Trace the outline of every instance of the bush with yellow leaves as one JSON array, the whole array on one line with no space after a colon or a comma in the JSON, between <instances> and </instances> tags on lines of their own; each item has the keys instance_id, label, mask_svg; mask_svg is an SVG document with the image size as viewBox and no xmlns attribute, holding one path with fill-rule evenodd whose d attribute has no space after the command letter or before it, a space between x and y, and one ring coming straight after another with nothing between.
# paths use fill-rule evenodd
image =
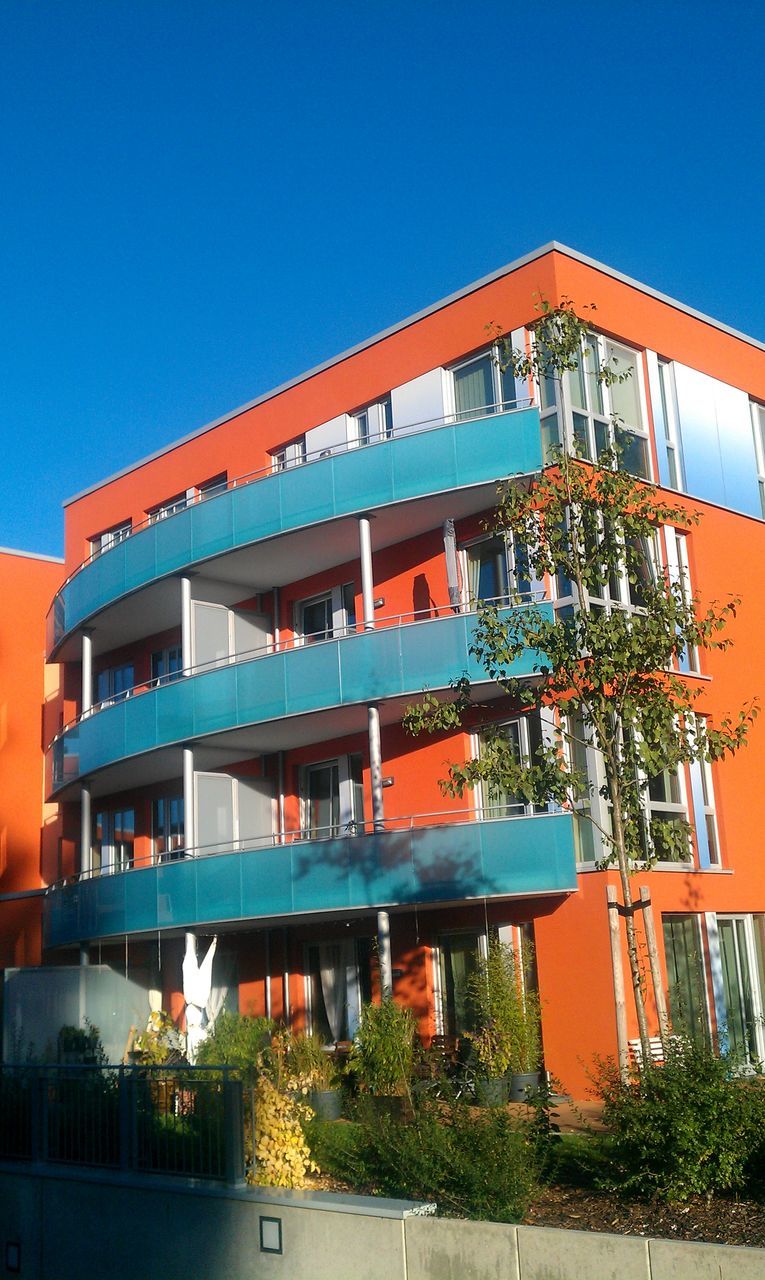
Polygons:
<instances>
[{"instance_id":1,"label":"bush with yellow leaves","mask_svg":"<svg viewBox=\"0 0 765 1280\"><path fill-rule=\"evenodd\" d=\"M277 1082L262 1073L255 1088L255 1160L254 1181L258 1184L292 1189L304 1187L308 1172L318 1172L318 1167L313 1161L303 1130L303 1122L313 1118L314 1112L304 1101L280 1088Z\"/></svg>"}]
</instances>

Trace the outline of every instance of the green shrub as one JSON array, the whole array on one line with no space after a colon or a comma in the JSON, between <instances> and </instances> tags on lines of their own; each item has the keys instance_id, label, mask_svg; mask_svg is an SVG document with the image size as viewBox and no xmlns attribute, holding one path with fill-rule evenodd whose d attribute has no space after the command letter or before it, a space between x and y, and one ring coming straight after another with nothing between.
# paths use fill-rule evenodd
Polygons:
<instances>
[{"instance_id":1,"label":"green shrub","mask_svg":"<svg viewBox=\"0 0 765 1280\"><path fill-rule=\"evenodd\" d=\"M269 1044L273 1030L273 1023L267 1018L247 1016L224 1011L219 1014L214 1026L200 1047L197 1056L197 1063L201 1065L229 1065L240 1069L246 1082L253 1083L260 1066L260 1057Z\"/></svg>"},{"instance_id":2,"label":"green shrub","mask_svg":"<svg viewBox=\"0 0 765 1280\"><path fill-rule=\"evenodd\" d=\"M415 1060L416 1021L411 1009L400 1006L389 996L379 1004L366 1004L362 1010L360 1022L349 1057L348 1067L363 1089L378 1096L403 1096L409 1093Z\"/></svg>"},{"instance_id":3,"label":"green shrub","mask_svg":"<svg viewBox=\"0 0 765 1280\"><path fill-rule=\"evenodd\" d=\"M502 1077L509 1073L535 1072L539 1067L541 1055L540 1009L538 993L528 980L530 972L521 973L518 961L512 948L498 939L491 939L486 956L479 956L476 969L468 978L468 993L478 1029L468 1034L484 1073L490 1077ZM531 960L529 956L525 962L530 970Z\"/></svg>"},{"instance_id":4,"label":"green shrub","mask_svg":"<svg viewBox=\"0 0 765 1280\"><path fill-rule=\"evenodd\" d=\"M730 1064L704 1048L684 1041L670 1046L664 1066L651 1065L628 1083L622 1082L614 1065L601 1066L598 1085L605 1104L603 1118L609 1132L601 1141L607 1169L600 1179L602 1186L641 1197L657 1197L667 1201L683 1200L695 1194L711 1194L741 1189L751 1175L752 1158L761 1140L764 1097L761 1087L730 1077Z\"/></svg>"},{"instance_id":5,"label":"green shrub","mask_svg":"<svg viewBox=\"0 0 765 1280\"><path fill-rule=\"evenodd\" d=\"M477 1113L464 1105L428 1105L421 1108L410 1124L385 1116L368 1114L363 1124L334 1126L338 1132L329 1136L325 1126L308 1132L320 1135L314 1149L324 1168L356 1187L396 1198L435 1201L442 1213L506 1223L521 1220L538 1182L537 1158L533 1140L500 1108Z\"/></svg>"}]
</instances>

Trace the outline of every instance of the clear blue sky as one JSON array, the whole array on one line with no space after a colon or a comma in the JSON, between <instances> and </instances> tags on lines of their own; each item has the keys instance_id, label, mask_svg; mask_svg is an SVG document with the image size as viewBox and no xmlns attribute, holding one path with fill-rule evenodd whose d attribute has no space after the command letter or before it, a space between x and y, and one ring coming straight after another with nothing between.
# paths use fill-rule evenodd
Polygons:
<instances>
[{"instance_id":1,"label":"clear blue sky","mask_svg":"<svg viewBox=\"0 0 765 1280\"><path fill-rule=\"evenodd\" d=\"M57 554L62 546L62 498L554 237L765 341L765 131L763 22L758 4L679 3L468 3L463 0L322 0L4 0L0 10L0 392L3 439L0 544Z\"/></svg>"}]
</instances>

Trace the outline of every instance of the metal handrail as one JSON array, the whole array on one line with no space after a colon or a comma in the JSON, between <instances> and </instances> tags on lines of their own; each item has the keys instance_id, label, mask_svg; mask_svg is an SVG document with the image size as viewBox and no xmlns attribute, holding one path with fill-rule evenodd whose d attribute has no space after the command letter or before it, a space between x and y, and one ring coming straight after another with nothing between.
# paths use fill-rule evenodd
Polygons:
<instances>
[{"instance_id":1,"label":"metal handrail","mask_svg":"<svg viewBox=\"0 0 765 1280\"><path fill-rule=\"evenodd\" d=\"M470 825L486 821L501 821L514 822L520 819L534 820L548 818L568 811L527 812L531 807L519 802L518 806L504 805L482 806L473 810L444 810L386 818L376 822L372 819L362 821L352 820L347 823L309 829L304 828L250 837L240 837L234 841L186 847L182 845L165 853L134 861L127 867L115 867L107 870L91 868L62 877L45 888L46 896L61 889L104 876L129 873L174 862L204 859L228 854L271 849L310 843L320 843L347 838L355 839L364 837ZM521 806L525 812L508 815L506 809ZM449 816L447 822L430 822L422 820Z\"/></svg>"},{"instance_id":2,"label":"metal handrail","mask_svg":"<svg viewBox=\"0 0 765 1280\"><path fill-rule=\"evenodd\" d=\"M334 634L317 639L297 633L278 643L272 641L252 649L239 651L226 657L194 665L179 671L141 682L95 703L62 726L50 741L47 750L51 749L60 738L83 721L105 709L158 688L213 670L295 649L310 648L333 641L366 634L384 624L380 629L387 630L397 627L416 625L443 617L476 615L479 611L471 600L468 605L457 608L450 604L432 604L428 610L419 610L376 618L372 628L359 621L352 627L339 628ZM495 607L530 608L546 599L543 590L532 593L532 600L513 599L512 595L484 599L481 604Z\"/></svg>"},{"instance_id":3,"label":"metal handrail","mask_svg":"<svg viewBox=\"0 0 765 1280\"><path fill-rule=\"evenodd\" d=\"M129 537L151 526L171 519L200 502L211 501L229 491L272 476L340 454L385 443L399 435L414 435L446 425L475 420L501 412L517 412L534 406L534 397L529 396L478 407L472 410L450 413L436 418L426 419L392 428L390 433L379 433L365 442L349 441L311 451L300 458L281 467L270 464L228 480L209 495L201 492L186 498L184 505L165 515L152 514L135 524L131 524L129 532L105 548L96 550L82 560L60 584L48 613L55 607L55 602L63 589L87 566L112 551Z\"/></svg>"}]
</instances>

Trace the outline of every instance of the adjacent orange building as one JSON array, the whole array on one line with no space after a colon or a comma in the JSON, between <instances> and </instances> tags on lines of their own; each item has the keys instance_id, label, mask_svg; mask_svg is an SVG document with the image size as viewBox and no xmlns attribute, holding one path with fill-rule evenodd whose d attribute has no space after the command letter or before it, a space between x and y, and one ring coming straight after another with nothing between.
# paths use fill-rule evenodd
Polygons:
<instances>
[{"instance_id":1,"label":"adjacent orange building","mask_svg":"<svg viewBox=\"0 0 765 1280\"><path fill-rule=\"evenodd\" d=\"M564 1088L582 1097L594 1056L616 1052L616 1028L606 889L615 873L598 869L599 839L566 810L535 811L510 794L445 799L438 786L448 764L480 750L480 729L415 741L400 727L404 708L425 688L440 691L465 670L480 686L488 720L503 722L525 755L546 727L503 702L470 653L477 599L536 598L550 612L561 605L553 582L530 582L513 547L485 531L499 480L540 470L548 444L565 436L594 458L618 412L628 465L647 481L685 495L704 518L691 532L661 530L663 555L704 599L741 595L732 653L707 655L686 674L703 687L700 710L713 716L736 708L760 690L765 577L765 347L568 249L551 244L72 498L66 505L66 577L48 612L48 659L61 666L62 722L48 746L46 796L59 815L48 828L61 868L44 899L47 962L97 962L124 974L180 1015L184 937L218 938L207 1016L222 1006L282 1018L334 1041L352 1037L362 1001L386 986L415 1009L424 1038L467 1030L466 976L494 932L521 950L532 942L542 1006L545 1065ZM649 787L645 820L688 820L695 833L686 858L635 876L650 888L671 1012L676 1025L705 1028L747 1060L765 1059L764 881L758 832L765 824L765 800L757 783L765 753L761 726L755 725L748 748L724 767L693 767ZM632 373L613 390L569 377L560 393L502 376L486 336L491 325L527 343L539 297L594 305L598 351ZM613 585L608 607L630 608L627 582ZM589 752L594 806L598 807L598 760ZM531 653L517 670L533 673Z\"/></svg>"}]
</instances>

